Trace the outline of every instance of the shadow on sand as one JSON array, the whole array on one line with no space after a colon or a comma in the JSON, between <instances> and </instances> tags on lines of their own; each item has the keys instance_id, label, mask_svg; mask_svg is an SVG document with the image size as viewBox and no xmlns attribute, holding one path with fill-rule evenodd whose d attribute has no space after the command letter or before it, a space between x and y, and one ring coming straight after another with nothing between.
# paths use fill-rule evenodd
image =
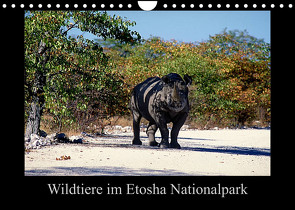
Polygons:
<instances>
[{"instance_id":1,"label":"shadow on sand","mask_svg":"<svg viewBox=\"0 0 295 210\"><path fill-rule=\"evenodd\" d=\"M256 148L248 147L226 146L220 146L204 145L196 146L196 144L186 143L181 148L181 150L186 150L190 151L203 152L222 153L227 154L246 155L263 156L270 156L271 152L269 148ZM160 149L159 147L155 147L144 145L132 145L130 140L130 142L120 143L107 143L101 144L99 143L90 145L94 146L113 147L128 148L141 149L166 150L168 149ZM214 141L214 139L189 138L178 138L181 140L189 140L196 141L194 140L203 141ZM160 138L156 138L157 142L160 142ZM170 149L168 150L178 150L176 149L168 148ZM142 140L144 139L143 137Z\"/></svg>"},{"instance_id":2,"label":"shadow on sand","mask_svg":"<svg viewBox=\"0 0 295 210\"><path fill-rule=\"evenodd\" d=\"M220 147L204 148L198 147L194 148L190 147L182 147L182 149L192 151L204 152L223 153L228 154L245 155L264 156L270 156L270 149L262 148L257 148L239 147Z\"/></svg>"},{"instance_id":3,"label":"shadow on sand","mask_svg":"<svg viewBox=\"0 0 295 210\"><path fill-rule=\"evenodd\" d=\"M159 170L144 168L138 168L138 169L122 167L109 167L103 166L105 167L55 167L40 169L41 168L37 169L26 170L25 172L25 176L188 176L192 174L190 174L184 173L180 171L170 170ZM206 174L197 174L195 175L201 176Z\"/></svg>"}]
</instances>

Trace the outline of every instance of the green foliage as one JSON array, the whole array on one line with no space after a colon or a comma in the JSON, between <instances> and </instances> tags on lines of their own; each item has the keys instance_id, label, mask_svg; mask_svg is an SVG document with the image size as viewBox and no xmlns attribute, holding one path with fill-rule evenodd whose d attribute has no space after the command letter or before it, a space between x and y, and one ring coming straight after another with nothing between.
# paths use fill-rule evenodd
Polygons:
<instances>
[{"instance_id":1,"label":"green foliage","mask_svg":"<svg viewBox=\"0 0 295 210\"><path fill-rule=\"evenodd\" d=\"M234 126L241 125L254 120L269 121L270 117L270 45L249 35L246 31L228 31L225 30L221 33L210 37L208 41L197 43L185 43L174 41L164 41L158 38L154 37L147 40L142 44L137 46L125 45L119 49L115 47L110 47L108 53L115 69L124 75L126 88L134 87L138 83L152 76L162 76L169 73L174 72L181 75L188 74L193 77L193 84L190 88L190 93L191 109L190 116L192 121L202 119L204 128L211 121L216 124L226 126ZM260 117L259 110L263 110L264 116Z\"/></svg>"},{"instance_id":2,"label":"green foliage","mask_svg":"<svg viewBox=\"0 0 295 210\"><path fill-rule=\"evenodd\" d=\"M75 119L75 112L82 112L89 109L90 104L93 104L95 99L103 108L113 106L108 109L101 109L100 112L104 112L108 115L121 114L127 109L121 109L120 99L124 93L120 87L124 81L114 78L120 78L120 76L111 71L108 65L108 58L103 51L103 48L96 42L85 38L81 35L75 38L68 35L69 31L75 28L85 32L89 32L99 37L116 39L122 43L136 43L140 41L140 35L134 31L130 31L128 27L133 26L136 22L131 22L118 17L111 17L106 13L102 13L94 11L31 11L25 13L24 31L25 61L25 83L24 87L25 97L25 117L27 118L30 106L33 101L37 101L44 111L52 114L58 123L62 123L71 124ZM101 100L105 94L111 97L107 100Z\"/></svg>"},{"instance_id":3,"label":"green foliage","mask_svg":"<svg viewBox=\"0 0 295 210\"><path fill-rule=\"evenodd\" d=\"M193 83L190 87L190 121L198 123L203 128L216 125L221 126L235 126L258 120L266 122L270 122L270 45L250 35L245 31L224 31L209 38L209 40L198 43L184 43L173 40L165 41L155 37L142 41L138 33L129 29L136 23L122 18L95 11L31 11L25 13L24 36L25 80L24 84L25 104L25 118L27 118L32 103L39 104L43 111L52 116L60 128L64 124L69 125L75 121L83 130L91 123L102 123L103 120L116 115L123 115L128 113L129 98L133 87L140 82L152 76L163 76L169 73L174 72L182 75L187 74L193 77ZM87 39L81 35L74 37L69 35L72 29L76 29L96 35L98 39L94 40Z\"/></svg>"}]
</instances>

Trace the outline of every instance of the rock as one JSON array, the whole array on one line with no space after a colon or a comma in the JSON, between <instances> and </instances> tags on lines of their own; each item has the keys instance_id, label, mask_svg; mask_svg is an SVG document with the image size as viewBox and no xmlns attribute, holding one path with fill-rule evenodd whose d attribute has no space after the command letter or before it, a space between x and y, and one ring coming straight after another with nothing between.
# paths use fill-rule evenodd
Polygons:
<instances>
[{"instance_id":1,"label":"rock","mask_svg":"<svg viewBox=\"0 0 295 210\"><path fill-rule=\"evenodd\" d=\"M47 133L45 131L41 130L40 131L40 136L42 137L46 137L47 135Z\"/></svg>"},{"instance_id":2,"label":"rock","mask_svg":"<svg viewBox=\"0 0 295 210\"><path fill-rule=\"evenodd\" d=\"M74 138L71 142L69 139L64 133L55 133L47 135L48 134L44 132L42 135L44 136L40 136L36 134L31 134L29 138L25 138L25 146L24 144L25 150L34 149L39 149L43 146L46 146L59 143L81 143L83 142L83 138L80 137L76 138ZM44 137L45 136L47 137Z\"/></svg>"},{"instance_id":3,"label":"rock","mask_svg":"<svg viewBox=\"0 0 295 210\"><path fill-rule=\"evenodd\" d=\"M25 144L25 149L38 149L42 146L50 145L51 143L49 139L42 137L36 134L31 134L29 140L30 138L30 141L26 141Z\"/></svg>"},{"instance_id":4,"label":"rock","mask_svg":"<svg viewBox=\"0 0 295 210\"><path fill-rule=\"evenodd\" d=\"M117 130L121 131L122 130L122 126L118 125L116 125L115 124L114 129Z\"/></svg>"},{"instance_id":5,"label":"rock","mask_svg":"<svg viewBox=\"0 0 295 210\"><path fill-rule=\"evenodd\" d=\"M30 134L32 135L28 138L25 138L25 144L24 146L25 150L34 149L39 149L40 147L54 144L61 143L83 143L84 138L80 136L71 136L70 138L64 133L54 133L52 134L46 135L46 137L43 137L36 134Z\"/></svg>"},{"instance_id":6,"label":"rock","mask_svg":"<svg viewBox=\"0 0 295 210\"><path fill-rule=\"evenodd\" d=\"M57 135L56 133L55 139L57 139L57 142L64 143L69 143L69 139L66 135L65 133L58 133Z\"/></svg>"},{"instance_id":7,"label":"rock","mask_svg":"<svg viewBox=\"0 0 295 210\"><path fill-rule=\"evenodd\" d=\"M83 143L83 139L81 138L79 139L75 139L71 142L74 143L81 143L82 144Z\"/></svg>"},{"instance_id":8,"label":"rock","mask_svg":"<svg viewBox=\"0 0 295 210\"><path fill-rule=\"evenodd\" d=\"M190 125L184 125L181 127L181 131L185 131L188 130L189 126Z\"/></svg>"},{"instance_id":9,"label":"rock","mask_svg":"<svg viewBox=\"0 0 295 210\"><path fill-rule=\"evenodd\" d=\"M69 139L71 143L83 143L83 138L79 136L70 136Z\"/></svg>"},{"instance_id":10,"label":"rock","mask_svg":"<svg viewBox=\"0 0 295 210\"><path fill-rule=\"evenodd\" d=\"M34 148L39 149L37 148L41 145L41 141L39 140L35 140L37 141L33 141L31 146Z\"/></svg>"},{"instance_id":11,"label":"rock","mask_svg":"<svg viewBox=\"0 0 295 210\"><path fill-rule=\"evenodd\" d=\"M70 136L69 139L70 141L74 141L75 139L79 139L83 137L77 136Z\"/></svg>"},{"instance_id":12,"label":"rock","mask_svg":"<svg viewBox=\"0 0 295 210\"><path fill-rule=\"evenodd\" d=\"M122 128L123 132L131 132L132 131L132 127L130 126L126 126Z\"/></svg>"},{"instance_id":13,"label":"rock","mask_svg":"<svg viewBox=\"0 0 295 210\"><path fill-rule=\"evenodd\" d=\"M84 136L93 138L95 136L85 133L87 132L81 132L81 135Z\"/></svg>"},{"instance_id":14,"label":"rock","mask_svg":"<svg viewBox=\"0 0 295 210\"><path fill-rule=\"evenodd\" d=\"M25 137L25 142L30 142L31 140L31 138L29 137Z\"/></svg>"},{"instance_id":15,"label":"rock","mask_svg":"<svg viewBox=\"0 0 295 210\"><path fill-rule=\"evenodd\" d=\"M40 139L40 137L36 134L31 134L30 137L30 142L33 142Z\"/></svg>"},{"instance_id":16,"label":"rock","mask_svg":"<svg viewBox=\"0 0 295 210\"><path fill-rule=\"evenodd\" d=\"M46 139L47 142L49 142L49 144L57 144L58 143L56 137L57 134L56 133L52 133L52 134L47 135L45 139Z\"/></svg>"}]
</instances>

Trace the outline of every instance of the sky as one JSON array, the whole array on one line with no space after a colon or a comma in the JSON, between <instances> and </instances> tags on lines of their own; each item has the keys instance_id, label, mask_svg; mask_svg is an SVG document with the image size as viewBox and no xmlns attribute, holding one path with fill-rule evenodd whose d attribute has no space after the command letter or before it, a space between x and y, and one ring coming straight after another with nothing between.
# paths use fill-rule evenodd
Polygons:
<instances>
[{"instance_id":1,"label":"sky","mask_svg":"<svg viewBox=\"0 0 295 210\"><path fill-rule=\"evenodd\" d=\"M117 15L136 22L136 26L129 28L138 32L145 40L151 36L157 36L167 41L173 39L184 42L199 42L208 40L210 35L212 36L222 32L226 27L228 31L237 29L242 31L247 30L250 35L260 39L264 39L265 42L270 43L270 11L106 11L110 15Z\"/></svg>"}]
</instances>

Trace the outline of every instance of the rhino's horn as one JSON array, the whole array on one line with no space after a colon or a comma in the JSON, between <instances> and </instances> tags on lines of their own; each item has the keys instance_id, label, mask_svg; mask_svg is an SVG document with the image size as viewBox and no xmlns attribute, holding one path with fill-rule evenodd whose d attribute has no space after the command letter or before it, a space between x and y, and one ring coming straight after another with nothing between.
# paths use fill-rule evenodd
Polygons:
<instances>
[{"instance_id":1,"label":"rhino's horn","mask_svg":"<svg viewBox=\"0 0 295 210\"><path fill-rule=\"evenodd\" d=\"M174 101L179 101L180 99L179 92L178 94L177 88L174 82L174 89L173 87L172 97Z\"/></svg>"}]
</instances>

